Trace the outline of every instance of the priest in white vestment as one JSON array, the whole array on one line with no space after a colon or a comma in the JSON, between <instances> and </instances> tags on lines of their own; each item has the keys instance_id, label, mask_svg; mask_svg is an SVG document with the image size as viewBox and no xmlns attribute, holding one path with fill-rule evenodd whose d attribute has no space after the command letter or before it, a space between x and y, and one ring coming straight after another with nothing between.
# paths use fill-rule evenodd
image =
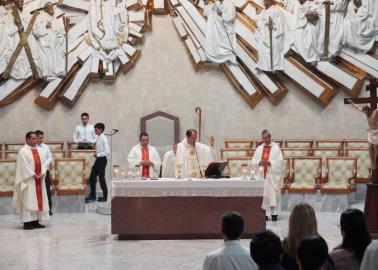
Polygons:
<instances>
[{"instance_id":1,"label":"priest in white vestment","mask_svg":"<svg viewBox=\"0 0 378 270\"><path fill-rule=\"evenodd\" d=\"M373 18L369 12L367 2L363 2L362 0L354 0L349 3L348 7L348 11L346 16L344 20L343 29L343 33L342 44L347 47L357 50L362 53L366 53L373 47L375 40L374 23Z\"/></svg>"},{"instance_id":2,"label":"priest in white vestment","mask_svg":"<svg viewBox=\"0 0 378 270\"><path fill-rule=\"evenodd\" d=\"M161 160L159 155L155 147L149 145L149 136L146 132L142 132L139 137L140 143L133 147L129 153L127 160L129 165L129 169L139 168L141 177L144 178L155 178L159 177L160 172Z\"/></svg>"},{"instance_id":3,"label":"priest in white vestment","mask_svg":"<svg viewBox=\"0 0 378 270\"><path fill-rule=\"evenodd\" d=\"M33 33L37 40L39 65L42 73L39 75L47 80L52 80L58 76L62 76L65 75L65 66L66 62L65 53L65 31L62 17L58 19L54 17L54 8L52 2L46 2L43 0L41 3L45 10L39 14L34 24Z\"/></svg>"},{"instance_id":4,"label":"priest in white vestment","mask_svg":"<svg viewBox=\"0 0 378 270\"><path fill-rule=\"evenodd\" d=\"M236 11L233 0L224 0L218 1L207 4L204 9L204 13L207 18L205 48L205 54L208 61L221 64L228 61L237 65L235 50L236 44L236 34L234 30L234 24L236 16Z\"/></svg>"},{"instance_id":5,"label":"priest in white vestment","mask_svg":"<svg viewBox=\"0 0 378 270\"><path fill-rule=\"evenodd\" d=\"M320 60L320 57L322 54L323 47L322 38L318 38L324 36L323 26L320 19L321 11L317 5L314 0L301 0L300 6L296 14L295 13L296 18L295 29L293 34L294 42L294 49L297 53L301 55L306 62L315 63Z\"/></svg>"},{"instance_id":6,"label":"priest in white vestment","mask_svg":"<svg viewBox=\"0 0 378 270\"><path fill-rule=\"evenodd\" d=\"M360 268L362 270L369 270L378 269L378 240L373 240L366 249L364 253L363 259Z\"/></svg>"},{"instance_id":7,"label":"priest in white vestment","mask_svg":"<svg viewBox=\"0 0 378 270\"><path fill-rule=\"evenodd\" d=\"M162 177L165 178L174 178L175 176L175 164L177 148L177 144L176 143L172 145L172 150L166 152L163 157L162 166Z\"/></svg>"},{"instance_id":8,"label":"priest in white vestment","mask_svg":"<svg viewBox=\"0 0 378 270\"><path fill-rule=\"evenodd\" d=\"M268 221L268 212L270 209L270 214L272 218L272 221L277 221L277 208L279 205L279 201L281 192L282 182L282 168L283 158L282 153L278 145L271 141L271 135L268 130L263 130L262 135L263 144L258 146L252 159L252 165L256 168L261 179L265 180L264 186L262 207L266 212L266 218Z\"/></svg>"},{"instance_id":9,"label":"priest in white vestment","mask_svg":"<svg viewBox=\"0 0 378 270\"><path fill-rule=\"evenodd\" d=\"M21 215L21 222L24 222L24 230L31 230L37 228L43 228L46 227L38 222L49 219L49 207L45 183L45 178L46 168L44 165L43 167L44 161L41 154L36 146L37 140L37 135L33 132L28 132L26 135L26 143L20 150L17 156L15 184L12 204L17 213Z\"/></svg>"},{"instance_id":10,"label":"priest in white vestment","mask_svg":"<svg viewBox=\"0 0 378 270\"><path fill-rule=\"evenodd\" d=\"M197 131L193 129L186 130L186 138L180 142L177 146L176 161L176 170L175 174L177 179L186 178L199 178L204 177L204 174L207 167L213 160L214 155L212 149L214 142L213 138L209 139L210 147L197 141L197 137L198 135Z\"/></svg>"},{"instance_id":11,"label":"priest in white vestment","mask_svg":"<svg viewBox=\"0 0 378 270\"><path fill-rule=\"evenodd\" d=\"M284 70L284 56L288 51L292 42L290 37L288 25L283 9L274 5L274 0L264 0L265 9L262 10L258 17L257 22L256 36L258 55L259 58L257 64L257 68L264 71ZM272 44L270 44L270 36L269 23L270 17L273 23L272 28ZM271 53L271 47L272 49L272 56Z\"/></svg>"},{"instance_id":12,"label":"priest in white vestment","mask_svg":"<svg viewBox=\"0 0 378 270\"><path fill-rule=\"evenodd\" d=\"M258 268L256 264L251 257L249 249L241 245L240 238L243 232L244 228L244 220L240 214L236 212L231 212L223 215L222 220L222 224L221 233L224 240L224 246L206 255L206 257L204 261L202 270L257 270Z\"/></svg>"}]
</instances>

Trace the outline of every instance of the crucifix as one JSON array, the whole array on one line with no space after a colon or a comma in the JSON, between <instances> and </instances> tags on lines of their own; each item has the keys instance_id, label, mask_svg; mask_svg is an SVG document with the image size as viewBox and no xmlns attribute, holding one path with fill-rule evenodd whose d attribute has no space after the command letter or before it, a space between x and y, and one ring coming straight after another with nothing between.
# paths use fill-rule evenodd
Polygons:
<instances>
[{"instance_id":1,"label":"crucifix","mask_svg":"<svg viewBox=\"0 0 378 270\"><path fill-rule=\"evenodd\" d=\"M372 172L372 181L374 184L378 184L378 111L377 106L378 102L377 91L377 86L378 84L377 79L370 79L370 84L366 86L366 91L370 92L370 97L356 98L344 98L344 104L351 104L355 107L360 111L366 114L369 127L368 133L369 149L369 155L371 160ZM365 105L361 108L356 104L365 104L370 102L370 106Z\"/></svg>"},{"instance_id":2,"label":"crucifix","mask_svg":"<svg viewBox=\"0 0 378 270\"><path fill-rule=\"evenodd\" d=\"M273 72L273 24L274 26L273 20L271 16L269 16L269 19L267 24L266 24L268 28L269 32L270 50L270 61L271 69Z\"/></svg>"},{"instance_id":3,"label":"crucifix","mask_svg":"<svg viewBox=\"0 0 378 270\"><path fill-rule=\"evenodd\" d=\"M330 6L333 5L333 2L327 0L323 2L323 4L325 7L325 22L324 41L324 46L323 51L322 60L326 60L328 59L329 51L329 47L330 29Z\"/></svg>"}]
</instances>

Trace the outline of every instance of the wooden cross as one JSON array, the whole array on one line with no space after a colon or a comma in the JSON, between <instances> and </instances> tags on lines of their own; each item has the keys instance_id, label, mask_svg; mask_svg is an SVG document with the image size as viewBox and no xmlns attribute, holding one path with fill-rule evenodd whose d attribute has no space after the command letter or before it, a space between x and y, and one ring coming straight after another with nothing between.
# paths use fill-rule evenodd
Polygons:
<instances>
[{"instance_id":1,"label":"wooden cross","mask_svg":"<svg viewBox=\"0 0 378 270\"><path fill-rule=\"evenodd\" d=\"M266 25L268 27L269 33L270 49L270 62L272 72L273 70L273 28L274 24L273 20L271 16L269 16L268 24L267 22Z\"/></svg>"},{"instance_id":2,"label":"wooden cross","mask_svg":"<svg viewBox=\"0 0 378 270\"><path fill-rule=\"evenodd\" d=\"M344 100L344 104L350 104L350 101L352 101L356 104L363 104L370 103L370 108L373 109L377 109L378 100L377 93L377 86L378 84L377 79L370 79L370 84L366 86L366 92L367 90L370 94L370 97L354 98L345 98Z\"/></svg>"},{"instance_id":3,"label":"wooden cross","mask_svg":"<svg viewBox=\"0 0 378 270\"><path fill-rule=\"evenodd\" d=\"M324 41L324 46L323 51L322 60L327 60L328 58L329 52L329 48L330 30L330 6L334 3L328 0L326 0L322 3L325 7L325 22Z\"/></svg>"}]
</instances>

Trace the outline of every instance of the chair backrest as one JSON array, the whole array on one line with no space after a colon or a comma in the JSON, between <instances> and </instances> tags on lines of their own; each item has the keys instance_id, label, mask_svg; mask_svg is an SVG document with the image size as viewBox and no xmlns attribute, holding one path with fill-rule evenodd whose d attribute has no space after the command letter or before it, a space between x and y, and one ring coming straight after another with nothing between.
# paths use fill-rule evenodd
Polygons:
<instances>
[{"instance_id":1,"label":"chair backrest","mask_svg":"<svg viewBox=\"0 0 378 270\"><path fill-rule=\"evenodd\" d=\"M17 152L23 147L25 143L4 143L5 149L3 150L8 151L17 151Z\"/></svg>"},{"instance_id":2,"label":"chair backrest","mask_svg":"<svg viewBox=\"0 0 378 270\"><path fill-rule=\"evenodd\" d=\"M228 163L227 167L228 171L228 174L232 177L237 177L241 176L242 172L242 167L246 166L247 170L251 168L252 160L252 158L250 157L241 157L239 158L227 158Z\"/></svg>"},{"instance_id":3,"label":"chair backrest","mask_svg":"<svg viewBox=\"0 0 378 270\"><path fill-rule=\"evenodd\" d=\"M311 155L311 149L309 148L282 148L281 150L284 157L306 157Z\"/></svg>"},{"instance_id":4,"label":"chair backrest","mask_svg":"<svg viewBox=\"0 0 378 270\"><path fill-rule=\"evenodd\" d=\"M292 181L298 183L310 184L315 185L317 182L317 178L318 180L321 176L322 168L322 159L319 157L305 157L301 158L292 158Z\"/></svg>"},{"instance_id":5,"label":"chair backrest","mask_svg":"<svg viewBox=\"0 0 378 270\"><path fill-rule=\"evenodd\" d=\"M4 154L4 158L7 159L17 159L18 151L5 151Z\"/></svg>"},{"instance_id":6,"label":"chair backrest","mask_svg":"<svg viewBox=\"0 0 378 270\"><path fill-rule=\"evenodd\" d=\"M243 148L238 149L222 149L220 150L221 154L221 159L223 160L227 160L225 159L230 158L237 157L235 158L242 157L252 157L254 153L255 149L247 148Z\"/></svg>"},{"instance_id":7,"label":"chair backrest","mask_svg":"<svg viewBox=\"0 0 378 270\"><path fill-rule=\"evenodd\" d=\"M89 179L90 171L91 173L91 168L93 165L95 161L95 159L93 155L95 152L95 150L69 150L68 153L68 157L71 158L84 158L85 160L85 179Z\"/></svg>"},{"instance_id":8,"label":"chair backrest","mask_svg":"<svg viewBox=\"0 0 378 270\"><path fill-rule=\"evenodd\" d=\"M344 185L342 184L347 184L351 178L355 178L356 176L357 164L357 159L354 157L330 157L326 159L327 167L327 177L328 183L339 184Z\"/></svg>"},{"instance_id":9,"label":"chair backrest","mask_svg":"<svg viewBox=\"0 0 378 270\"><path fill-rule=\"evenodd\" d=\"M84 177L85 165L85 158L63 158L61 159L56 159L55 162L56 179L57 185L56 189L58 193L58 195L66 193L70 193L79 191L79 193L84 193L85 191Z\"/></svg>"},{"instance_id":10,"label":"chair backrest","mask_svg":"<svg viewBox=\"0 0 378 270\"><path fill-rule=\"evenodd\" d=\"M64 141L48 141L44 143L49 146L49 147L51 151L56 150L64 150Z\"/></svg>"},{"instance_id":11,"label":"chair backrest","mask_svg":"<svg viewBox=\"0 0 378 270\"><path fill-rule=\"evenodd\" d=\"M291 159L289 158L285 158L283 159L282 170L282 175L284 180L285 180L290 176L291 164Z\"/></svg>"},{"instance_id":12,"label":"chair backrest","mask_svg":"<svg viewBox=\"0 0 378 270\"><path fill-rule=\"evenodd\" d=\"M77 143L76 143L72 141L67 141L67 146L68 150L73 150L77 149Z\"/></svg>"},{"instance_id":13,"label":"chair backrest","mask_svg":"<svg viewBox=\"0 0 378 270\"><path fill-rule=\"evenodd\" d=\"M338 157L342 155L342 149L338 148L313 148L312 151L312 155L316 157Z\"/></svg>"},{"instance_id":14,"label":"chair backrest","mask_svg":"<svg viewBox=\"0 0 378 270\"><path fill-rule=\"evenodd\" d=\"M313 146L317 148L343 148L343 146L344 140L336 139L316 139L318 140L314 140L314 144Z\"/></svg>"},{"instance_id":15,"label":"chair backrest","mask_svg":"<svg viewBox=\"0 0 378 270\"><path fill-rule=\"evenodd\" d=\"M368 148L368 141L365 139L352 139L354 140L347 139L349 140L345 140L344 144L346 149L349 148Z\"/></svg>"},{"instance_id":16,"label":"chair backrest","mask_svg":"<svg viewBox=\"0 0 378 270\"><path fill-rule=\"evenodd\" d=\"M362 179L368 179L369 177L369 171L371 168L371 162L370 160L368 148L346 148L345 151L345 155L349 157L356 157L357 159L357 178Z\"/></svg>"},{"instance_id":17,"label":"chair backrest","mask_svg":"<svg viewBox=\"0 0 378 270\"><path fill-rule=\"evenodd\" d=\"M311 148L313 143L313 141L311 140L285 140L284 145L287 148Z\"/></svg>"},{"instance_id":18,"label":"chair backrest","mask_svg":"<svg viewBox=\"0 0 378 270\"><path fill-rule=\"evenodd\" d=\"M244 149L253 148L253 145L254 141L249 139L225 139L225 147L231 149L237 149L241 148Z\"/></svg>"},{"instance_id":19,"label":"chair backrest","mask_svg":"<svg viewBox=\"0 0 378 270\"><path fill-rule=\"evenodd\" d=\"M16 160L4 159L5 160L0 160L0 196L12 196L14 187L16 170Z\"/></svg>"}]
</instances>

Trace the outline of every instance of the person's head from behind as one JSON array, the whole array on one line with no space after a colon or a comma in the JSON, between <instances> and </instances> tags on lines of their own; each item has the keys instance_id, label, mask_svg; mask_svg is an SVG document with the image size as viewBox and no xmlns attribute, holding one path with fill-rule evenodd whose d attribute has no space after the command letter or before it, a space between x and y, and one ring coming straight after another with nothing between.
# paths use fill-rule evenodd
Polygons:
<instances>
[{"instance_id":1,"label":"person's head from behind","mask_svg":"<svg viewBox=\"0 0 378 270\"><path fill-rule=\"evenodd\" d=\"M27 132L25 136L26 144L32 147L34 147L37 143L37 136L34 131L30 131L28 132Z\"/></svg>"},{"instance_id":2,"label":"person's head from behind","mask_svg":"<svg viewBox=\"0 0 378 270\"><path fill-rule=\"evenodd\" d=\"M266 9L267 9L273 5L274 5L275 1L273 0L264 0L263 3L263 4L265 8Z\"/></svg>"},{"instance_id":3,"label":"person's head from behind","mask_svg":"<svg viewBox=\"0 0 378 270\"><path fill-rule=\"evenodd\" d=\"M186 131L186 135L187 143L191 145L195 145L195 143L197 140L197 131L194 129L189 129Z\"/></svg>"},{"instance_id":4,"label":"person's head from behind","mask_svg":"<svg viewBox=\"0 0 378 270\"><path fill-rule=\"evenodd\" d=\"M328 257L328 247L326 242L321 236L316 235L305 238L298 247L297 253L297 257L299 261L300 267L301 270L319 270L323 266L325 262Z\"/></svg>"},{"instance_id":5,"label":"person's head from behind","mask_svg":"<svg viewBox=\"0 0 378 270\"><path fill-rule=\"evenodd\" d=\"M96 123L94 127L95 131L95 134L98 135L102 134L103 133L105 129L105 125L102 123L97 123L97 125Z\"/></svg>"},{"instance_id":6,"label":"person's head from behind","mask_svg":"<svg viewBox=\"0 0 378 270\"><path fill-rule=\"evenodd\" d=\"M318 235L317 226L317 222L315 212L313 208L309 204L305 203L302 203L295 206L290 215L289 222L289 226L288 235L284 242L284 249L291 257L295 257L297 249L302 241L304 239L312 235Z\"/></svg>"},{"instance_id":7,"label":"person's head from behind","mask_svg":"<svg viewBox=\"0 0 378 270\"><path fill-rule=\"evenodd\" d=\"M89 114L87 113L82 113L81 116L81 121L83 126L86 126L88 124L89 120Z\"/></svg>"},{"instance_id":8,"label":"person's head from behind","mask_svg":"<svg viewBox=\"0 0 378 270\"><path fill-rule=\"evenodd\" d=\"M44 135L43 131L39 130L36 130L35 133L37 136L37 143L39 146L42 142L43 144L44 139Z\"/></svg>"},{"instance_id":9,"label":"person's head from behind","mask_svg":"<svg viewBox=\"0 0 378 270\"><path fill-rule=\"evenodd\" d=\"M227 212L229 213L225 213L222 217L222 225L221 229L222 235L225 241L232 240L239 240L244 230L244 220L240 214L236 212Z\"/></svg>"},{"instance_id":10,"label":"person's head from behind","mask_svg":"<svg viewBox=\"0 0 378 270\"><path fill-rule=\"evenodd\" d=\"M149 136L146 132L142 132L139 137L140 144L142 148L146 148L148 146L149 142Z\"/></svg>"},{"instance_id":11,"label":"person's head from behind","mask_svg":"<svg viewBox=\"0 0 378 270\"><path fill-rule=\"evenodd\" d=\"M361 262L366 248L371 242L371 237L368 231L366 220L363 212L357 209L348 209L341 214L340 221L340 228L343 239L341 246L342 248L347 249L353 251L355 256L359 262Z\"/></svg>"},{"instance_id":12,"label":"person's head from behind","mask_svg":"<svg viewBox=\"0 0 378 270\"><path fill-rule=\"evenodd\" d=\"M261 135L263 143L265 144L263 145L270 145L271 143L271 135L269 131L265 129L266 130L263 130Z\"/></svg>"},{"instance_id":13,"label":"person's head from behind","mask_svg":"<svg viewBox=\"0 0 378 270\"><path fill-rule=\"evenodd\" d=\"M281 243L280 238L270 230L266 230L253 236L250 245L250 254L252 258L256 263L259 267L263 267L272 266L280 263L282 258L283 250Z\"/></svg>"}]
</instances>

